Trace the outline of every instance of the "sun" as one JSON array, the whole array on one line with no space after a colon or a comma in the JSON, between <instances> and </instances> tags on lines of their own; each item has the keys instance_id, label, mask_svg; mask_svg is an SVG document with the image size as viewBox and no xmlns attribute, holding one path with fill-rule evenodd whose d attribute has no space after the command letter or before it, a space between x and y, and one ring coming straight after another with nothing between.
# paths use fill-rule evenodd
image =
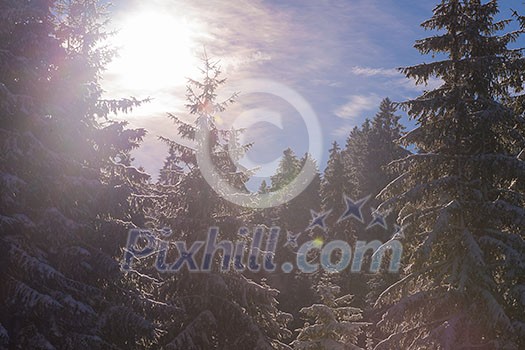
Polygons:
<instances>
[{"instance_id":1,"label":"sun","mask_svg":"<svg viewBox=\"0 0 525 350\"><path fill-rule=\"evenodd\" d=\"M185 84L187 76L192 76L198 65L198 57L196 53L198 44L197 39L200 32L196 24L190 22L186 19L174 17L170 15L156 12L139 12L132 14L128 14L118 25L119 29L112 41L112 45L118 49L118 56L108 65L108 71L118 80L120 85L127 90L136 91L154 91Z\"/></svg>"}]
</instances>

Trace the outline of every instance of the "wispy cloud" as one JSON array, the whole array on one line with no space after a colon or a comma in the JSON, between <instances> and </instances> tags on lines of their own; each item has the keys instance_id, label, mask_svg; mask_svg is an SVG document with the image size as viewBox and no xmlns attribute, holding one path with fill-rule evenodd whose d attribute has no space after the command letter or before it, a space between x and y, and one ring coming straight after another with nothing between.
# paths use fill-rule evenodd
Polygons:
<instances>
[{"instance_id":1,"label":"wispy cloud","mask_svg":"<svg viewBox=\"0 0 525 350\"><path fill-rule=\"evenodd\" d=\"M416 85L415 80L406 78L397 68L385 68L383 67L375 68L364 66L353 66L350 71L353 75L366 78L375 79L377 83L383 85L386 89L395 90L402 90L411 93L434 89L438 87L442 84L442 80L434 77L430 77L426 84Z\"/></svg>"},{"instance_id":2,"label":"wispy cloud","mask_svg":"<svg viewBox=\"0 0 525 350\"><path fill-rule=\"evenodd\" d=\"M366 112L370 112L377 109L381 99L378 95L374 94L368 95L353 95L349 96L346 103L337 108L334 112L336 116L344 120L342 125L332 128L331 135L337 138L342 138L348 135L352 129L360 124L362 120L369 116L363 114Z\"/></svg>"},{"instance_id":3,"label":"wispy cloud","mask_svg":"<svg viewBox=\"0 0 525 350\"><path fill-rule=\"evenodd\" d=\"M237 71L242 68L252 66L259 63L272 60L272 56L259 50L252 50L251 52L241 53L236 56L233 55L225 59L221 59L221 65L225 70L227 75L231 71Z\"/></svg>"},{"instance_id":4,"label":"wispy cloud","mask_svg":"<svg viewBox=\"0 0 525 350\"><path fill-rule=\"evenodd\" d=\"M396 69L392 68L375 68L359 66L355 66L351 68L351 73L355 75L369 77L377 76L388 77L398 77L402 74Z\"/></svg>"},{"instance_id":5,"label":"wispy cloud","mask_svg":"<svg viewBox=\"0 0 525 350\"><path fill-rule=\"evenodd\" d=\"M311 79L311 83L316 86L326 87L330 87L334 88L338 87L342 87L343 85L341 81L326 79L313 79L312 81Z\"/></svg>"},{"instance_id":6,"label":"wispy cloud","mask_svg":"<svg viewBox=\"0 0 525 350\"><path fill-rule=\"evenodd\" d=\"M349 125L343 125L332 130L331 135L339 139L342 138L347 137L355 126L356 125L351 125L347 124Z\"/></svg>"},{"instance_id":7,"label":"wispy cloud","mask_svg":"<svg viewBox=\"0 0 525 350\"><path fill-rule=\"evenodd\" d=\"M361 114L366 111L374 110L380 104L381 98L375 94L369 95L353 95L349 97L346 103L335 110L334 114L340 118L345 119L349 119L354 120L362 116Z\"/></svg>"}]
</instances>

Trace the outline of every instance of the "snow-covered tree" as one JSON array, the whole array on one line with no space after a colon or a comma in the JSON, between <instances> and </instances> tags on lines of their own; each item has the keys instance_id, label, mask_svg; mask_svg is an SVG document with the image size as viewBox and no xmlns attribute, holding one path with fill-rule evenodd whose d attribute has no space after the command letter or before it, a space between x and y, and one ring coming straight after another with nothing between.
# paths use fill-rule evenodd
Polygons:
<instances>
[{"instance_id":1,"label":"snow-covered tree","mask_svg":"<svg viewBox=\"0 0 525 350\"><path fill-rule=\"evenodd\" d=\"M371 211L379 202L373 197L396 176L387 167L390 162L409 153L397 143L403 129L399 121L400 117L396 115L395 105L386 97L379 106L379 110L372 119L366 119L361 126L355 127L350 133L346 142L345 148L339 151L336 144L332 147L323 180L322 199L325 203L323 209L328 210L333 207L334 216L328 219L328 237L346 240L350 245L355 246L356 240L370 241L377 239L384 241L390 238L394 230L393 220L396 215L392 214L385 218L389 230L381 226L367 227L372 220ZM332 281L339 285L343 293L355 295L354 305L364 309L366 320L375 323L377 316L371 309L369 302L370 298L378 295L389 285L397 280L397 275L384 272L377 274L357 274L348 270L344 270ZM355 200L369 196L363 211L363 223L356 220L349 220L337 221L346 209L343 194ZM365 265L371 261L368 255L365 259ZM368 332L375 332L374 328L370 327Z\"/></svg>"},{"instance_id":2,"label":"snow-covered tree","mask_svg":"<svg viewBox=\"0 0 525 350\"><path fill-rule=\"evenodd\" d=\"M401 280L390 287L379 297L378 306L386 308L381 325L391 334L376 349L522 349L525 345L525 292L524 193L512 185L525 177L525 162L518 156L525 146L525 119L511 105L523 88L524 60L520 51L508 47L519 36L518 32L504 32L509 20L495 21L498 10L498 1L482 2L478 0L445 0L435 7L433 16L421 25L426 29L440 30L436 35L417 41L415 46L421 53L446 55L442 60L404 68L403 73L423 84L433 77L441 79L442 85L402 104L418 125L402 139L404 144L417 146L418 152L399 161L394 165L402 174L382 192L387 199L383 207L392 206L399 210L399 221L404 226L406 259L406 274Z\"/></svg>"},{"instance_id":3,"label":"snow-covered tree","mask_svg":"<svg viewBox=\"0 0 525 350\"><path fill-rule=\"evenodd\" d=\"M154 342L156 326L141 313L147 308L146 298L136 289L129 289L119 270L115 256L119 255L127 227L141 224L141 215L132 193L147 181L148 175L130 166L130 151L137 147L145 131L125 129L125 123L116 123L109 120L110 113L127 110L141 103L135 99L101 100L100 74L104 65L113 54L100 44L106 35L104 31L105 16L97 1L2 1L0 6L0 146L2 153L0 160L0 246L2 265L0 273L0 347L23 349L104 349L124 347L133 349Z\"/></svg>"},{"instance_id":4,"label":"snow-covered tree","mask_svg":"<svg viewBox=\"0 0 525 350\"><path fill-rule=\"evenodd\" d=\"M296 339L292 343L293 348L299 350L358 350L362 348L357 345L358 341L358 336L363 332L363 328L370 324L362 321L362 310L351 306L350 307L353 296L349 295L337 297L340 292L340 287L334 284L330 280L330 276L325 275L316 287L316 291L320 299L320 302L304 308L301 311L307 321L302 328L297 330L299 333Z\"/></svg>"},{"instance_id":5,"label":"snow-covered tree","mask_svg":"<svg viewBox=\"0 0 525 350\"><path fill-rule=\"evenodd\" d=\"M162 176L155 190L158 200L151 212L152 224L157 227L170 226L174 232L170 240L187 241L189 246L194 240L205 240L209 227L217 225L220 229L220 240L238 241L243 239L236 231L247 224L247 210L229 202L208 183L201 173L197 160L197 148L207 146L216 173L241 192L247 192L244 185L248 179L248 172L235 163L250 145L239 145L239 130L220 128L215 121L217 115L225 112L227 104L233 101L235 96L229 97L225 104L217 101L218 90L226 81L220 77L220 66L205 55L203 61L202 80L189 80L187 92L188 108L191 117L195 118L194 122L169 114L177 127L178 136L185 140L184 144L166 137L161 138L170 146L170 153L165 162L162 172L175 170L176 180L167 182L167 177ZM233 262L229 271L219 271L221 257L217 253L210 273L191 273L184 271L164 275L156 293L168 303L178 305L181 309L165 328L167 332L160 341L168 349L204 349L213 348L236 349L274 349L287 348L283 341L290 333L285 327L291 316L278 310L276 299L278 291L261 282L255 282L233 268ZM209 133L209 142L206 146L198 136L204 132ZM249 241L244 249L249 250Z\"/></svg>"}]
</instances>

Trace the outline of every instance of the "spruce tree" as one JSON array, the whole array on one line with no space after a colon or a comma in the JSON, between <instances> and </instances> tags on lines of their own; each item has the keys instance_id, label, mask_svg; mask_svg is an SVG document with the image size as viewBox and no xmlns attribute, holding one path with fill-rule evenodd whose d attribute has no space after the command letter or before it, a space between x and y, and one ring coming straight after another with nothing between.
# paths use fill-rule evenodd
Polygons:
<instances>
[{"instance_id":1,"label":"spruce tree","mask_svg":"<svg viewBox=\"0 0 525 350\"><path fill-rule=\"evenodd\" d=\"M143 317L150 300L129 284L120 273L117 261L128 228L142 224L140 204L133 199L134 192L145 184L149 176L130 165L130 151L137 147L144 134L144 130L128 130L123 123L109 121L110 113L127 110L141 103L135 99L115 100L101 100L100 75L104 65L112 55L100 42L105 38L104 25L107 19L97 1L3 1L0 5L0 117L0 142L3 155L0 160L0 232L2 268L0 275L0 347L31 349L83 349L136 348L150 344L155 340L156 325Z\"/></svg>"},{"instance_id":2,"label":"spruce tree","mask_svg":"<svg viewBox=\"0 0 525 350\"><path fill-rule=\"evenodd\" d=\"M361 198L371 194L366 192L366 189L361 189L362 185L367 174L364 173L364 164L368 158L368 150L369 144L368 139L371 127L371 121L367 118L360 127L355 126L347 137L345 147L342 151L342 157L348 191L347 195L355 199Z\"/></svg>"},{"instance_id":3,"label":"spruce tree","mask_svg":"<svg viewBox=\"0 0 525 350\"><path fill-rule=\"evenodd\" d=\"M442 79L442 85L402 104L417 122L417 127L403 138L404 145L416 145L418 152L397 162L396 168L403 173L382 192L388 199L384 206L391 205L399 210L399 221L405 227L406 275L380 296L377 306L386 307L381 325L391 334L376 349L522 349L525 345L525 310L523 301L525 257L524 230L525 216L523 191L512 186L515 180L525 178L524 162L518 157L525 144L524 116L508 106L523 89L524 60L520 51L507 48L519 35L515 32L503 32L509 20L494 21L499 9L497 1L482 2L478 0L446 0L435 7L432 17L421 25L426 29L440 30L436 35L417 41L415 47L423 54L444 54L444 60L404 68L403 72L418 83L425 83L433 76Z\"/></svg>"},{"instance_id":4,"label":"spruce tree","mask_svg":"<svg viewBox=\"0 0 525 350\"><path fill-rule=\"evenodd\" d=\"M326 234L321 230L317 228L313 230L308 229L312 219L311 211L320 212L320 198L319 194L321 181L317 166L312 157L307 154L298 159L290 148L283 151L283 157L275 175L271 177L273 190L278 190L290 183L304 167L308 166L316 171L312 180L300 194L286 203L271 209L276 219L273 223L281 228L280 240L278 244L279 250L276 259L277 267L284 263L296 260L297 248L287 243L288 235L294 235L298 237L298 244ZM304 306L310 304L313 300L312 289L312 276L297 271L290 273L274 273L268 276L269 283L280 290L279 302L284 310L292 314L294 318L289 326L298 327L301 323L299 310Z\"/></svg>"},{"instance_id":5,"label":"spruce tree","mask_svg":"<svg viewBox=\"0 0 525 350\"><path fill-rule=\"evenodd\" d=\"M321 206L320 190L321 184L321 178L317 164L307 153L303 156L299 160L301 170L305 167L307 162L311 163L308 168L315 169L315 173L312 180L301 193L287 203L287 212L283 215L287 216L282 219L289 219L291 230L298 231L305 229L311 223L312 217L311 210L318 212Z\"/></svg>"},{"instance_id":6,"label":"spruce tree","mask_svg":"<svg viewBox=\"0 0 525 350\"><path fill-rule=\"evenodd\" d=\"M283 230L290 230L297 233L305 229L309 224L311 217L310 210L319 210L320 205L319 190L321 181L317 165L313 159L307 154L300 158L296 156L292 149L288 148L283 151L283 155L280 161L276 173L270 177L271 181L270 192L278 191L283 189L293 181L304 167L308 166L316 171L312 180L301 193L289 201L276 207L273 211L278 219L278 223Z\"/></svg>"},{"instance_id":7,"label":"spruce tree","mask_svg":"<svg viewBox=\"0 0 525 350\"><path fill-rule=\"evenodd\" d=\"M269 192L269 187L266 181L267 180L263 180L260 185L257 193L264 194Z\"/></svg>"},{"instance_id":8,"label":"spruce tree","mask_svg":"<svg viewBox=\"0 0 525 350\"><path fill-rule=\"evenodd\" d=\"M348 183L354 184L354 195L360 197L368 195L375 197L383 187L395 178L395 173L386 166L392 161L406 156L409 152L398 144L404 128L399 122L400 116L396 115L396 106L388 97L380 102L379 110L372 119L368 119L359 127L354 128L347 139L346 146L342 152L344 168ZM370 205L375 205L373 198Z\"/></svg>"},{"instance_id":9,"label":"spruce tree","mask_svg":"<svg viewBox=\"0 0 525 350\"><path fill-rule=\"evenodd\" d=\"M375 240L384 242L391 238L394 232L394 225L395 213L382 213L385 218L386 227L379 225L369 226L373 221L372 211L376 208L379 202L375 197L385 185L395 178L396 174L386 167L389 163L410 153L399 145L397 140L401 137L403 128L400 124L395 105L386 97L379 106L379 110L372 119L366 119L361 126L354 128L348 136L345 148L341 152L342 171L344 179L343 185L334 186L334 192L338 187L340 204L337 208L335 220L346 210L343 200L343 194L355 201L364 198L368 198L363 209L362 223L354 219L333 222L328 228L329 236L347 241L351 246L355 246L357 240L369 242ZM349 270L342 271L337 281L343 292L355 295L355 306L363 308L367 321L377 322L378 314L370 307L370 300L376 297L391 284L398 280L398 275L385 271L375 274L366 273L366 267L370 265L371 257L366 255L363 273L356 273ZM333 167L330 159L325 174L326 180L330 179ZM371 326L368 331L374 333L375 329ZM331 152L337 159L333 148ZM379 337L375 334L372 338Z\"/></svg>"},{"instance_id":10,"label":"spruce tree","mask_svg":"<svg viewBox=\"0 0 525 350\"><path fill-rule=\"evenodd\" d=\"M341 150L337 142L333 141L332 147L329 151L329 158L327 162L327 166L324 172L320 191L322 207L323 210L332 210L336 213L343 213L344 211L343 193L345 193L345 175L341 152Z\"/></svg>"},{"instance_id":11,"label":"spruce tree","mask_svg":"<svg viewBox=\"0 0 525 350\"><path fill-rule=\"evenodd\" d=\"M224 103L216 101L218 90L226 82L221 77L220 66L205 55L203 59L202 80L190 79L187 90L188 110L195 121L190 122L173 115L169 115L177 127L178 136L185 140L185 144L166 137L161 137L171 148L162 171L176 169L177 180L166 185L162 176L157 187L158 200L151 215L153 227L171 227L175 233L168 240L186 241L188 246L195 240L205 240L209 227L218 226L220 230L218 240L228 240L235 242L246 240L244 257L248 256L251 234L242 237L237 230L246 225L251 233L255 228L248 225L250 211L228 202L217 188L212 188L201 173L197 160L198 147L206 147L218 175L241 192L247 191L245 185L249 175L236 162L250 145L240 145L238 141L239 131L221 129L215 122L215 116L225 111L228 103L233 102L235 95L229 98ZM278 310L276 299L279 292L262 282L258 283L248 278L248 273L237 272L231 262L229 271L219 271L223 255L216 253L209 273L193 273L183 270L176 272L168 270L158 294L169 303L179 305L181 310L172 320L161 342L168 349L197 349L216 348L239 349L274 349L287 348L283 341L290 332L285 328L290 316ZM198 135L204 132L209 134L209 144L201 144ZM246 257L242 264L248 264ZM203 257L199 254L196 261ZM193 143L193 148L187 145Z\"/></svg>"},{"instance_id":12,"label":"spruce tree","mask_svg":"<svg viewBox=\"0 0 525 350\"><path fill-rule=\"evenodd\" d=\"M387 184L395 178L395 174L387 167L389 163L408 155L409 152L403 148L397 143L401 136L404 128L400 123L400 116L396 115L396 109L395 105L388 97L380 102L379 110L371 121L371 125L369 134L367 138L366 157L361 172L362 172L360 188L364 193L368 193L375 197L381 190Z\"/></svg>"},{"instance_id":13,"label":"spruce tree","mask_svg":"<svg viewBox=\"0 0 525 350\"><path fill-rule=\"evenodd\" d=\"M299 350L359 350L363 348L358 346L358 337L362 332L364 327L368 326L368 323L362 321L362 310L354 307L350 306L353 296L349 295L337 297L340 292L340 288L329 280L331 276L324 275L319 283L316 287L316 291L320 299L320 302L304 308L301 311L306 319L312 322L311 324L307 321L301 329L298 329L299 333L296 339L292 343L293 348Z\"/></svg>"},{"instance_id":14,"label":"spruce tree","mask_svg":"<svg viewBox=\"0 0 525 350\"><path fill-rule=\"evenodd\" d=\"M271 178L271 190L274 191L281 189L290 183L297 175L300 171L301 167L300 161L295 154L291 148L288 148L283 151L283 155L279 163L278 168L276 172Z\"/></svg>"}]
</instances>

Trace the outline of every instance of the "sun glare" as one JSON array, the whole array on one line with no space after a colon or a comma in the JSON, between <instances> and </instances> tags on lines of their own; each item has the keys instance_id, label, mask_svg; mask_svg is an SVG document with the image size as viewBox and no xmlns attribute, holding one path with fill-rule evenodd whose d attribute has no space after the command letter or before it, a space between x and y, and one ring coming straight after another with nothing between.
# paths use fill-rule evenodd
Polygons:
<instances>
[{"instance_id":1,"label":"sun glare","mask_svg":"<svg viewBox=\"0 0 525 350\"><path fill-rule=\"evenodd\" d=\"M119 30L114 39L114 44L119 50L119 54L109 66L108 71L115 75L126 90L148 90L152 91L174 86L186 84L186 77L192 75L198 65L196 51L196 37L199 32L195 24L183 19L164 14L147 12L130 15L119 25Z\"/></svg>"}]
</instances>

